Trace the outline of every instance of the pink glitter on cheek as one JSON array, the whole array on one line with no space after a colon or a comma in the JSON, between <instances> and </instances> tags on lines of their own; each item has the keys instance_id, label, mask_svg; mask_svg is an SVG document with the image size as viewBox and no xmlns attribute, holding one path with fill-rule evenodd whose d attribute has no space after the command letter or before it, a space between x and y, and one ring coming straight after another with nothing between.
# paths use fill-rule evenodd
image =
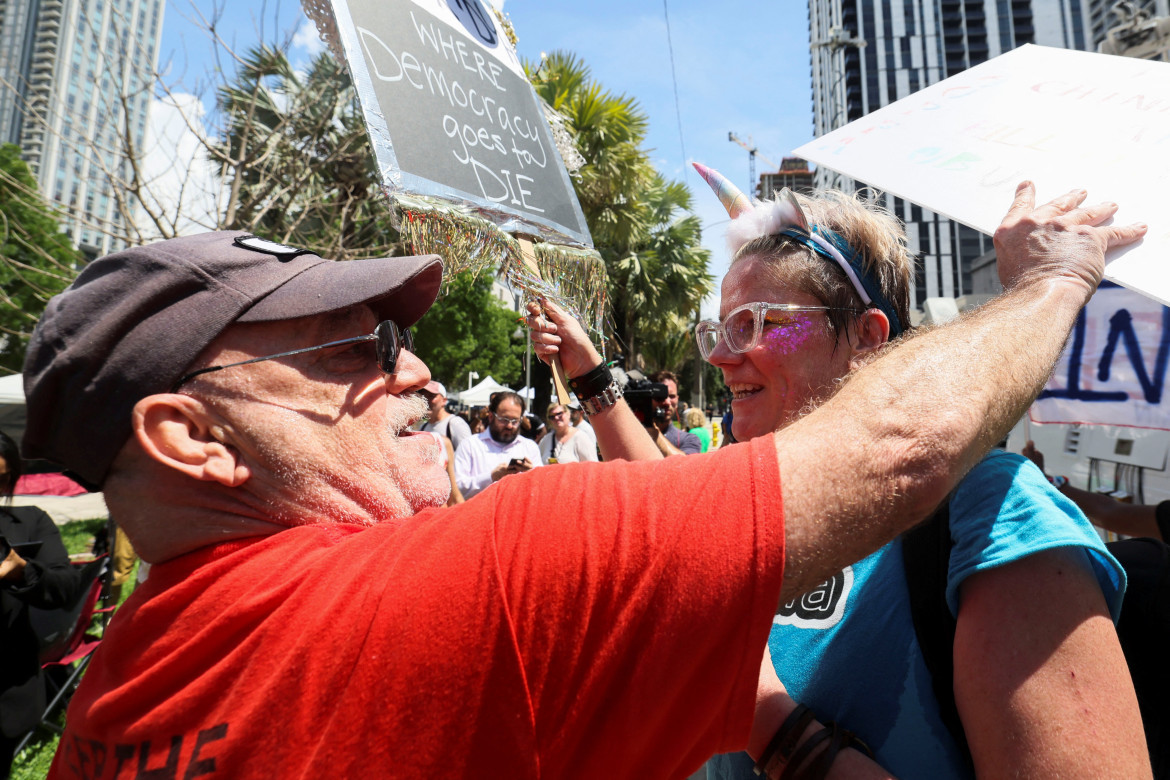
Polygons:
<instances>
[{"instance_id":1,"label":"pink glitter on cheek","mask_svg":"<svg viewBox=\"0 0 1170 780\"><path fill-rule=\"evenodd\" d=\"M809 339L823 331L824 326L811 315L803 312L785 317L784 323L766 323L759 343L767 350L776 355L790 355L801 349Z\"/></svg>"}]
</instances>

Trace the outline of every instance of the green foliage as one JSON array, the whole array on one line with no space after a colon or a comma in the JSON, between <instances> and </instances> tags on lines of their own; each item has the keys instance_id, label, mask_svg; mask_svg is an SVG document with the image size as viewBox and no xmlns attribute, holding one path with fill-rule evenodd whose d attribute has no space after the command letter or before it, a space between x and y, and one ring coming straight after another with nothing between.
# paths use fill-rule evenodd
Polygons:
<instances>
[{"instance_id":1,"label":"green foliage","mask_svg":"<svg viewBox=\"0 0 1170 780\"><path fill-rule=\"evenodd\" d=\"M217 102L227 121L221 142L208 150L232 188L222 227L254 231L268 238L317 250L326 257L343 258L389 254L396 235L389 221L389 205L383 196L356 96L346 70L326 51L318 55L301 75L290 64L284 51L261 45L244 56L235 78L220 88Z\"/></svg>"},{"instance_id":2,"label":"green foliage","mask_svg":"<svg viewBox=\"0 0 1170 780\"><path fill-rule=\"evenodd\" d=\"M698 392L698 378L696 372L697 367L703 371L703 397L699 405L705 407L709 405L717 409L721 408L727 400L723 397L727 392L720 369L698 357L696 348L696 354L694 358L686 361L677 372L679 379L680 386L694 389ZM690 401L690 396L688 392L683 400Z\"/></svg>"},{"instance_id":3,"label":"green foliage","mask_svg":"<svg viewBox=\"0 0 1170 780\"><path fill-rule=\"evenodd\" d=\"M49 298L61 291L72 281L81 256L71 245L68 237L60 232L57 217L39 193L36 182L20 155L20 148L11 144L0 145L0 333L3 343L0 347L0 368L14 373L21 370L28 339Z\"/></svg>"},{"instance_id":4,"label":"green foliage","mask_svg":"<svg viewBox=\"0 0 1170 780\"><path fill-rule=\"evenodd\" d=\"M613 316L631 351L639 344L649 367L676 370L694 351L689 320L712 288L713 276L706 271L710 253L700 246L701 230L698 217L688 213L691 207L690 193L684 185L666 180L656 175L640 198L640 206L648 214L648 230L642 241L609 265L611 289L623 291L613 296ZM659 354L661 363L650 359L655 351Z\"/></svg>"},{"instance_id":5,"label":"green foliage","mask_svg":"<svg viewBox=\"0 0 1170 780\"><path fill-rule=\"evenodd\" d=\"M91 551L94 536L107 526L107 520L103 518L72 521L59 527L59 532L63 543L70 556Z\"/></svg>"},{"instance_id":6,"label":"green foliage","mask_svg":"<svg viewBox=\"0 0 1170 780\"><path fill-rule=\"evenodd\" d=\"M564 117L586 162L572 179L596 247L606 262L615 339L628 355L642 353L653 368L678 368L681 357L678 328L669 321L672 316L688 319L713 288L713 277L707 272L709 253L701 247L700 221L691 212L691 196L685 185L664 179L655 170L646 151L642 149L648 125L648 118L633 98L611 94L592 79L589 68L572 54L554 51L538 68L525 64L538 94ZM670 359L669 363L650 362L652 353L656 359Z\"/></svg>"},{"instance_id":7,"label":"green foliage","mask_svg":"<svg viewBox=\"0 0 1170 780\"><path fill-rule=\"evenodd\" d=\"M697 346L694 340L690 321L672 312L663 316L659 324L659 329L654 338L648 338L641 341L642 353L647 365L665 369L678 373L688 360L693 360L697 352Z\"/></svg>"},{"instance_id":8,"label":"green foliage","mask_svg":"<svg viewBox=\"0 0 1170 780\"><path fill-rule=\"evenodd\" d=\"M648 216L638 199L654 178L655 172L648 156L641 148L648 126L648 118L632 97L614 95L592 80L589 68L572 54L554 51L543 62L538 73L527 65L536 93L568 120L567 127L574 134L578 150L587 162L573 176L574 186L596 246L602 253L620 257L642 240L648 228Z\"/></svg>"},{"instance_id":9,"label":"green foliage","mask_svg":"<svg viewBox=\"0 0 1170 780\"><path fill-rule=\"evenodd\" d=\"M523 360L525 345L523 339L514 336L519 326L515 312L503 306L491 291L492 283L489 276L474 278L469 274L461 274L451 280L449 290L414 327L416 352L429 367L433 376L447 385L451 392L463 387L469 372L477 372L482 379L490 375L500 383L517 388L523 384Z\"/></svg>"},{"instance_id":10,"label":"green foliage","mask_svg":"<svg viewBox=\"0 0 1170 780\"><path fill-rule=\"evenodd\" d=\"M30 743L26 748L13 762L11 773L11 780L42 780L46 778L59 742L59 735L43 729ZM56 721L59 726L64 727L64 713L56 713Z\"/></svg>"}]
</instances>

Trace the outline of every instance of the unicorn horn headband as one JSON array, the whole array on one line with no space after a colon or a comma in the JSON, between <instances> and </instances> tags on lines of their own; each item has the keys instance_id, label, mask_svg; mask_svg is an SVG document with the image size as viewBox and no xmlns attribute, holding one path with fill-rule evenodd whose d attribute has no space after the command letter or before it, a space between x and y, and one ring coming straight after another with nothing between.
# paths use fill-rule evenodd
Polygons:
<instances>
[{"instance_id":1,"label":"unicorn horn headband","mask_svg":"<svg viewBox=\"0 0 1170 780\"><path fill-rule=\"evenodd\" d=\"M753 203L739 189L720 173L695 161L693 166L716 194L733 220L728 230L728 243L732 254L753 239L768 235L785 235L839 266L865 305L877 308L884 313L889 321L891 339L902 333L902 326L894 308L881 291L880 283L874 274L866 270L862 257L836 232L820 226L810 226L792 192L784 187L775 200Z\"/></svg>"}]
</instances>

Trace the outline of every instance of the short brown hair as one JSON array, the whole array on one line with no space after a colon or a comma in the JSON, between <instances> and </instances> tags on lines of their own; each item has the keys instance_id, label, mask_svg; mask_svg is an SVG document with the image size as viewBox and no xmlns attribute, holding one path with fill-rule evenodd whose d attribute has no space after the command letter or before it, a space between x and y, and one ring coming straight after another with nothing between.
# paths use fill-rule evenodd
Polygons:
<instances>
[{"instance_id":1,"label":"short brown hair","mask_svg":"<svg viewBox=\"0 0 1170 780\"><path fill-rule=\"evenodd\" d=\"M671 371L663 369L656 372L650 376L650 381L658 383L663 383L668 380L674 382L677 388L679 384L677 376Z\"/></svg>"},{"instance_id":2,"label":"short brown hair","mask_svg":"<svg viewBox=\"0 0 1170 780\"><path fill-rule=\"evenodd\" d=\"M494 415L497 411L501 403L505 400L511 400L519 406L522 416L526 410L526 405L524 399L518 393L508 390L506 391L499 391L491 394L489 402L489 412Z\"/></svg>"},{"instance_id":3,"label":"short brown hair","mask_svg":"<svg viewBox=\"0 0 1170 780\"><path fill-rule=\"evenodd\" d=\"M795 196L810 224L830 229L861 255L865 269L876 277L882 293L893 307L904 332L909 328L910 293L914 272L914 255L909 249L901 222L885 208L837 190L818 191L813 197ZM743 245L732 258L731 266L748 257L761 257L774 273L777 281L794 286L832 308L851 309L861 313L866 307L841 268L788 236L773 234L756 238ZM838 337L857 315L846 311L829 311L827 315L831 326Z\"/></svg>"}]
</instances>

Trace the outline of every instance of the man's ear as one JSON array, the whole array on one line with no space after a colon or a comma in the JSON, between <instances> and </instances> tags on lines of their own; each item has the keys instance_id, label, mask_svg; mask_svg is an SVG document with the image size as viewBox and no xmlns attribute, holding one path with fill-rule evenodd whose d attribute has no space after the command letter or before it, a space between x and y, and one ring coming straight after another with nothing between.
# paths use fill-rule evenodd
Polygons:
<instances>
[{"instance_id":1,"label":"man's ear","mask_svg":"<svg viewBox=\"0 0 1170 780\"><path fill-rule=\"evenodd\" d=\"M148 396L135 405L132 416L132 426L136 439L145 452L157 462L197 480L218 482L228 487L238 487L250 477L250 469L240 456L239 451L224 440L227 434L212 411L199 400L186 395L167 393Z\"/></svg>"},{"instance_id":2,"label":"man's ear","mask_svg":"<svg viewBox=\"0 0 1170 780\"><path fill-rule=\"evenodd\" d=\"M853 325L850 335L850 344L852 352L850 359L851 363L862 363L875 352L879 350L888 342L890 330L890 324L886 314L877 309L868 309L857 318Z\"/></svg>"}]
</instances>

